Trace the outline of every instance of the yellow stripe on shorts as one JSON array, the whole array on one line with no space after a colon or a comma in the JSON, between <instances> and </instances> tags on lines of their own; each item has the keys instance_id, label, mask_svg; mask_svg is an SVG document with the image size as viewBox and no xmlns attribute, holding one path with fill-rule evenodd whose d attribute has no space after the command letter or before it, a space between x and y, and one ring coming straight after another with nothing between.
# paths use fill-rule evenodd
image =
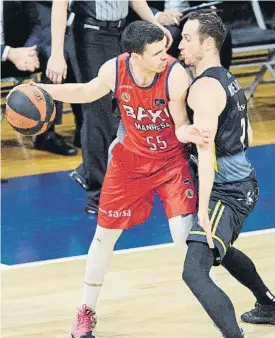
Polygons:
<instances>
[{"instance_id":1,"label":"yellow stripe on shorts","mask_svg":"<svg viewBox=\"0 0 275 338\"><path fill-rule=\"evenodd\" d=\"M217 240L221 245L224 251L225 254L227 250L225 245L223 241L217 236L212 234L212 238ZM190 231L190 233L188 234L193 235L201 235L206 236L206 233L203 231Z\"/></svg>"},{"instance_id":2,"label":"yellow stripe on shorts","mask_svg":"<svg viewBox=\"0 0 275 338\"><path fill-rule=\"evenodd\" d=\"M222 205L219 212L214 225L212 232L213 235L215 235L218 225L224 211L225 207L226 206Z\"/></svg>"},{"instance_id":3,"label":"yellow stripe on shorts","mask_svg":"<svg viewBox=\"0 0 275 338\"><path fill-rule=\"evenodd\" d=\"M217 158L216 153L216 148L214 143L213 147L214 159L214 168L215 172L218 172L219 171L218 168Z\"/></svg>"},{"instance_id":4,"label":"yellow stripe on shorts","mask_svg":"<svg viewBox=\"0 0 275 338\"><path fill-rule=\"evenodd\" d=\"M216 203L216 204L214 209L210 220L211 226L211 228L214 222L214 225L212 231L212 238L217 240L221 245L224 251L225 254L227 250L225 245L221 238L218 237L215 233L216 231L221 218L225 208L224 204L223 206L220 200ZM190 231L190 234L197 235L201 235L206 236L206 233L203 231ZM217 218L216 216L217 214Z\"/></svg>"},{"instance_id":5,"label":"yellow stripe on shorts","mask_svg":"<svg viewBox=\"0 0 275 338\"><path fill-rule=\"evenodd\" d=\"M219 200L216 205L213 211L213 213L210 220L211 225L211 227L213 223L217 213L221 205L221 201Z\"/></svg>"}]
</instances>

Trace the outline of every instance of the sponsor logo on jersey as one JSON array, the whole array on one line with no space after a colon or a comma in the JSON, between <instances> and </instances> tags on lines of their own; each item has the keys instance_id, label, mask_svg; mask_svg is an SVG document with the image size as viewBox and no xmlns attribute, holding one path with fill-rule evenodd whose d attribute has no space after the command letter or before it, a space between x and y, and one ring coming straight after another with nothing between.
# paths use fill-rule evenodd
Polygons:
<instances>
[{"instance_id":1,"label":"sponsor logo on jersey","mask_svg":"<svg viewBox=\"0 0 275 338\"><path fill-rule=\"evenodd\" d=\"M161 98L155 98L155 104L156 106L160 106L165 105L165 99Z\"/></svg>"},{"instance_id":2,"label":"sponsor logo on jersey","mask_svg":"<svg viewBox=\"0 0 275 338\"><path fill-rule=\"evenodd\" d=\"M135 123L135 126L137 130L148 131L160 131L166 128L171 128L171 125L169 123L163 122L158 125L154 124L143 124Z\"/></svg>"},{"instance_id":3,"label":"sponsor logo on jersey","mask_svg":"<svg viewBox=\"0 0 275 338\"><path fill-rule=\"evenodd\" d=\"M131 95L125 92L124 91L121 95L121 99L126 102L129 102L131 98L130 96Z\"/></svg>"},{"instance_id":4,"label":"sponsor logo on jersey","mask_svg":"<svg viewBox=\"0 0 275 338\"><path fill-rule=\"evenodd\" d=\"M122 88L126 89L130 89L134 88L130 85L120 85L119 88L124 89Z\"/></svg>"},{"instance_id":5,"label":"sponsor logo on jersey","mask_svg":"<svg viewBox=\"0 0 275 338\"><path fill-rule=\"evenodd\" d=\"M182 182L186 185L191 185L191 181L188 179L186 179Z\"/></svg>"},{"instance_id":6,"label":"sponsor logo on jersey","mask_svg":"<svg viewBox=\"0 0 275 338\"><path fill-rule=\"evenodd\" d=\"M135 120L135 126L137 130L150 131L154 130L156 131L160 131L166 128L172 128L172 124L170 122L170 115L167 108L154 110L150 109L146 109L142 107L133 108L133 107L128 105L122 104L122 108L123 108L127 116ZM120 111L123 113L123 110Z\"/></svg>"},{"instance_id":7,"label":"sponsor logo on jersey","mask_svg":"<svg viewBox=\"0 0 275 338\"><path fill-rule=\"evenodd\" d=\"M155 110L150 109L146 109L142 107L137 107L139 108L135 109L133 107L123 104L122 105L122 106L125 110L127 116L131 117L136 120L142 122L147 119L148 120L150 120L150 122L155 123L159 121L161 122L165 122L167 118L170 118L169 112L168 112L167 108Z\"/></svg>"},{"instance_id":8,"label":"sponsor logo on jersey","mask_svg":"<svg viewBox=\"0 0 275 338\"><path fill-rule=\"evenodd\" d=\"M232 76L228 71L227 73L227 77L229 80Z\"/></svg>"},{"instance_id":9,"label":"sponsor logo on jersey","mask_svg":"<svg viewBox=\"0 0 275 338\"><path fill-rule=\"evenodd\" d=\"M239 100L237 103L238 109L240 111L246 110L245 109L245 104L240 104Z\"/></svg>"},{"instance_id":10,"label":"sponsor logo on jersey","mask_svg":"<svg viewBox=\"0 0 275 338\"><path fill-rule=\"evenodd\" d=\"M231 97L235 95L240 89L241 91L241 86L239 84L237 80L235 80L231 82L228 87L229 91L230 91Z\"/></svg>"}]
</instances>

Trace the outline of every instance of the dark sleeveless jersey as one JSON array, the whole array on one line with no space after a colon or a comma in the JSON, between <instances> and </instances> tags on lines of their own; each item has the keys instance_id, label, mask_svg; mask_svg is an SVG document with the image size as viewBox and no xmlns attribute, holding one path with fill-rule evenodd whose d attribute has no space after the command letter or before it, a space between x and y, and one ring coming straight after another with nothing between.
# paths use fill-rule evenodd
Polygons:
<instances>
[{"instance_id":1,"label":"dark sleeveless jersey","mask_svg":"<svg viewBox=\"0 0 275 338\"><path fill-rule=\"evenodd\" d=\"M217 157L232 155L234 155L247 149L248 147L248 125L247 102L245 96L244 91L240 86L235 77L223 67L214 67L208 69L195 79L189 89L189 91L194 83L203 77L210 77L219 81L226 93L227 100L225 108L219 117L217 133L215 138L216 154ZM193 123L193 110L189 107L187 101L187 112L190 123Z\"/></svg>"},{"instance_id":2,"label":"dark sleeveless jersey","mask_svg":"<svg viewBox=\"0 0 275 338\"><path fill-rule=\"evenodd\" d=\"M243 90L234 76L229 71L222 67L212 67L205 71L192 82L187 94L187 112L190 123L193 123L193 117L194 113L188 104L188 96L190 89L194 83L203 77L210 77L215 79L220 82L226 93L226 104L224 109L218 119L218 127L215 139L215 147L218 166L218 170L222 169L220 177L216 174L216 181L220 183L242 179L246 177L251 173L252 169L251 165L245 157L245 152L248 147L248 124L247 101ZM196 155L196 149L192 146L192 152Z\"/></svg>"},{"instance_id":3,"label":"dark sleeveless jersey","mask_svg":"<svg viewBox=\"0 0 275 338\"><path fill-rule=\"evenodd\" d=\"M151 85L147 87L141 87L136 84L130 69L129 63L130 56L127 52L117 57L117 73L115 93L121 114L121 122L118 132L118 139L126 148L132 152L142 156L154 159L159 159L170 158L178 155L182 155L183 150L183 146L178 140L175 134L175 125L172 117L170 114L168 106L169 101L168 78L171 71L174 66L178 61L169 55L167 65L163 72L156 74L154 79Z\"/></svg>"}]
</instances>

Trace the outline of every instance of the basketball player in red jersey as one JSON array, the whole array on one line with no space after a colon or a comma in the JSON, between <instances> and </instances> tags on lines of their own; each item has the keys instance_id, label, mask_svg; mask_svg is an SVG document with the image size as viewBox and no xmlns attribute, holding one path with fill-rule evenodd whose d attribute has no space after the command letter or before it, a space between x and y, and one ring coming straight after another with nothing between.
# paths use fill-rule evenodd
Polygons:
<instances>
[{"instance_id":1,"label":"basketball player in red jersey","mask_svg":"<svg viewBox=\"0 0 275 338\"><path fill-rule=\"evenodd\" d=\"M163 204L169 223L172 238L177 245L185 246L185 242L192 224L192 214L196 212L196 197L182 142L192 142L198 144L208 143L210 139L207 133L199 133L195 126L188 124L184 106L185 97L189 82L188 74L180 64L166 53L166 39L162 30L156 26L146 21L136 21L125 29L122 40L126 53L108 61L99 70L98 77L84 84L40 85L56 100L74 103L82 103L94 101L113 91L119 103L122 119L118 134L118 141L114 147L102 188L99 206L98 225L88 253L83 290L82 307L78 314L72 337L77 338L94 338L94 327L96 323L95 307L103 280L111 261L114 246L122 231L145 221L151 213L154 192L157 192Z\"/></svg>"}]
</instances>

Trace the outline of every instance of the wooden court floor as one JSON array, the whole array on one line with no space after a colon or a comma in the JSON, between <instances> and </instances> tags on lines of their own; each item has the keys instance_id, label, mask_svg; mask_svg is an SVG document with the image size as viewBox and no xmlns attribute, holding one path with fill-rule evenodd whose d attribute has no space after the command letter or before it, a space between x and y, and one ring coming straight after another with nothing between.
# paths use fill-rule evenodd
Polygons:
<instances>
[{"instance_id":1,"label":"wooden court floor","mask_svg":"<svg viewBox=\"0 0 275 338\"><path fill-rule=\"evenodd\" d=\"M114 255L111 269L105 280L98 306L98 324L96 337L103 338L211 338L220 337L201 307L181 279L182 264L184 255L182 250L172 247ZM79 260L5 270L2 276L2 338L63 338L70 337L69 333L75 316L75 309L80 302L85 260ZM263 279L270 288L275 290L275 232L268 234L240 238L235 246L241 249L253 259ZM253 307L254 299L251 293L220 267L215 269L220 287L227 293L235 305L237 316ZM247 338L275 338L275 326L267 325L254 325L241 323Z\"/></svg>"}]
</instances>

